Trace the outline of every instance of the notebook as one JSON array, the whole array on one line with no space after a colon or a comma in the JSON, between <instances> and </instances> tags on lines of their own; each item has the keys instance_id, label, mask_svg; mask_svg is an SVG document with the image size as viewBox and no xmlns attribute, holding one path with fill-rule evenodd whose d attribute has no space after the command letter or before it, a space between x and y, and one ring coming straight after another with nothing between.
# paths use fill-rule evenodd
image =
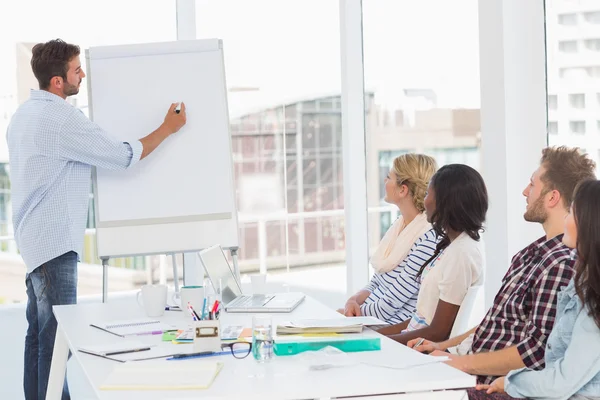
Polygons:
<instances>
[{"instance_id":1,"label":"notebook","mask_svg":"<svg viewBox=\"0 0 600 400\"><path fill-rule=\"evenodd\" d=\"M79 351L93 355L104 356L117 355L115 354L130 352L136 352L150 350L154 345L145 344L139 341L134 341L124 340L120 341L118 340L112 343L100 345L88 345L79 347Z\"/></svg>"},{"instance_id":2,"label":"notebook","mask_svg":"<svg viewBox=\"0 0 600 400\"><path fill-rule=\"evenodd\" d=\"M88 354L119 362L136 361L140 361L165 358L179 353L171 347L160 346L144 344L137 341L118 341L115 343L104 345L94 345L82 346L78 348L79 351Z\"/></svg>"},{"instance_id":3,"label":"notebook","mask_svg":"<svg viewBox=\"0 0 600 400\"><path fill-rule=\"evenodd\" d=\"M314 334L337 333L360 333L363 329L363 325L355 322L348 318L339 318L341 319L317 320L304 320L285 322L277 326L276 332L278 335L287 334Z\"/></svg>"},{"instance_id":4,"label":"notebook","mask_svg":"<svg viewBox=\"0 0 600 400\"><path fill-rule=\"evenodd\" d=\"M113 321L102 324L90 324L91 326L115 335L123 337L133 335L161 334L167 330L173 329L173 327L157 320L147 319L138 319L136 320L123 320Z\"/></svg>"},{"instance_id":5,"label":"notebook","mask_svg":"<svg viewBox=\"0 0 600 400\"><path fill-rule=\"evenodd\" d=\"M116 365L99 390L185 390L208 389L224 365L220 362L194 362L168 363L155 361L142 363L127 363Z\"/></svg>"}]
</instances>

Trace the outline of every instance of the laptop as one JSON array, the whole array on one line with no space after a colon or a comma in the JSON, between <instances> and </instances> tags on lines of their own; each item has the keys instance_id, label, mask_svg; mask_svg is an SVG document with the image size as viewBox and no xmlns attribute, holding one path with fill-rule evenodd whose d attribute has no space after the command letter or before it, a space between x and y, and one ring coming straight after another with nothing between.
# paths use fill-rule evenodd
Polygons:
<instances>
[{"instance_id":1,"label":"laptop","mask_svg":"<svg viewBox=\"0 0 600 400\"><path fill-rule=\"evenodd\" d=\"M258 313L262 312L277 313L287 313L292 311L304 300L305 295L301 293L290 293L257 295L243 295L241 286L231 268L220 245L215 245L199 252L199 257L203 265L207 275L212 285L215 289L221 286L222 301L227 312L238 313Z\"/></svg>"}]
</instances>

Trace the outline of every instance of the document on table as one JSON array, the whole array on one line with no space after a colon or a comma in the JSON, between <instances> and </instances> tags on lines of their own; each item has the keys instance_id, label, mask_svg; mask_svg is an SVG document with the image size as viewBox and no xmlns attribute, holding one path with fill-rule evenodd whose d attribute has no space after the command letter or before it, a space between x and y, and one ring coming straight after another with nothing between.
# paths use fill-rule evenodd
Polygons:
<instances>
[{"instance_id":1,"label":"document on table","mask_svg":"<svg viewBox=\"0 0 600 400\"><path fill-rule=\"evenodd\" d=\"M100 390L177 390L208 389L223 367L223 363L219 362L175 363L171 363L160 361L137 363L127 363L116 365L104 383L100 386Z\"/></svg>"},{"instance_id":2,"label":"document on table","mask_svg":"<svg viewBox=\"0 0 600 400\"><path fill-rule=\"evenodd\" d=\"M376 367L401 370L448 361L450 357L440 357L423 354L415 351L411 351L402 357L392 360L379 360L371 362L369 361L362 361L361 364Z\"/></svg>"},{"instance_id":3,"label":"document on table","mask_svg":"<svg viewBox=\"0 0 600 400\"><path fill-rule=\"evenodd\" d=\"M161 334L167 330L173 329L173 327L163 323L158 320L149 319L126 320L113 321L102 323L89 324L93 327L115 335L123 337L131 335L142 335Z\"/></svg>"},{"instance_id":4,"label":"document on table","mask_svg":"<svg viewBox=\"0 0 600 400\"><path fill-rule=\"evenodd\" d=\"M117 340L116 342L106 345L90 345L78 347L81 352L119 362L148 360L160 358L165 358L180 353L179 349L174 349L173 346L164 346L148 345L137 341Z\"/></svg>"},{"instance_id":5,"label":"document on table","mask_svg":"<svg viewBox=\"0 0 600 400\"><path fill-rule=\"evenodd\" d=\"M375 317L371 316L361 316L357 317L348 317L346 318L356 324L360 324L364 326L383 326L390 325L383 321L382 321Z\"/></svg>"}]
</instances>

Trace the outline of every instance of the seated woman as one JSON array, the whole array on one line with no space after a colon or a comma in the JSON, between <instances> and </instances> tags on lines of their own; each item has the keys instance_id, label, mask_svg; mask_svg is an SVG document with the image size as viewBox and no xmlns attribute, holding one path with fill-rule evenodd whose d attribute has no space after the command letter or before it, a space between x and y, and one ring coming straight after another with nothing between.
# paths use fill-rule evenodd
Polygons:
<instances>
[{"instance_id":1,"label":"seated woman","mask_svg":"<svg viewBox=\"0 0 600 400\"><path fill-rule=\"evenodd\" d=\"M513 398L550 399L583 399L600 398L600 203L600 180L583 181L576 190L571 211L565 219L565 232L562 240L565 245L578 251L574 279L558 294L556 322L546 344L545 355L545 369L536 371L525 368L512 371L504 378L499 378L490 385L478 385L476 389L485 390L489 393L507 393ZM485 398L482 396L473 396L473 398Z\"/></svg>"},{"instance_id":2,"label":"seated woman","mask_svg":"<svg viewBox=\"0 0 600 400\"><path fill-rule=\"evenodd\" d=\"M387 335L405 345L409 340L420 337L435 341L447 339L450 333L461 304L470 287L482 284L485 260L483 246L480 236L488 207L488 198L486 186L480 174L471 167L460 164L453 164L442 167L432 178L424 201L427 216L440 240L434 253L423 265L418 274L422 282L415 311L410 318L399 324L380 329L379 332Z\"/></svg>"},{"instance_id":3,"label":"seated woman","mask_svg":"<svg viewBox=\"0 0 600 400\"><path fill-rule=\"evenodd\" d=\"M357 293L348 300L343 311L346 316L373 316L388 323L398 323L408 318L414 309L420 285L416 278L421 265L434 253L437 240L424 213L424 198L428 183L437 168L435 160L429 156L417 154L406 154L396 158L390 171L385 180L385 201L398 207L401 215L386 233L370 261L375 273L369 285Z\"/></svg>"}]
</instances>

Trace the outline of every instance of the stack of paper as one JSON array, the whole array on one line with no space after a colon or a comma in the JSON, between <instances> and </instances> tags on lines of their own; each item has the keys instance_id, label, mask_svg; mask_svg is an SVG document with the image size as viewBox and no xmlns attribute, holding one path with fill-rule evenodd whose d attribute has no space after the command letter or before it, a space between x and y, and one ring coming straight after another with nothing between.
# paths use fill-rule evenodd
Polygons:
<instances>
[{"instance_id":1,"label":"stack of paper","mask_svg":"<svg viewBox=\"0 0 600 400\"><path fill-rule=\"evenodd\" d=\"M161 334L165 331L173 328L173 327L160 322L159 320L145 319L137 319L135 320L125 320L113 321L105 323L90 324L91 326L115 335L122 337L132 335L138 335Z\"/></svg>"},{"instance_id":2,"label":"stack of paper","mask_svg":"<svg viewBox=\"0 0 600 400\"><path fill-rule=\"evenodd\" d=\"M360 324L364 326L383 326L390 325L383 321L382 321L375 317L371 316L361 316L357 317L347 317L347 319L357 324Z\"/></svg>"},{"instance_id":3,"label":"stack of paper","mask_svg":"<svg viewBox=\"0 0 600 400\"><path fill-rule=\"evenodd\" d=\"M181 390L204 389L209 388L212 383L224 365L219 362L177 363L159 362L146 362L144 363L126 363L117 365L100 388L102 390Z\"/></svg>"},{"instance_id":4,"label":"stack of paper","mask_svg":"<svg viewBox=\"0 0 600 400\"><path fill-rule=\"evenodd\" d=\"M339 318L341 319L317 320L303 320L288 322L278 325L276 333L279 335L292 334L315 334L348 333L360 333L363 329L363 325L355 322L348 318Z\"/></svg>"}]
</instances>

